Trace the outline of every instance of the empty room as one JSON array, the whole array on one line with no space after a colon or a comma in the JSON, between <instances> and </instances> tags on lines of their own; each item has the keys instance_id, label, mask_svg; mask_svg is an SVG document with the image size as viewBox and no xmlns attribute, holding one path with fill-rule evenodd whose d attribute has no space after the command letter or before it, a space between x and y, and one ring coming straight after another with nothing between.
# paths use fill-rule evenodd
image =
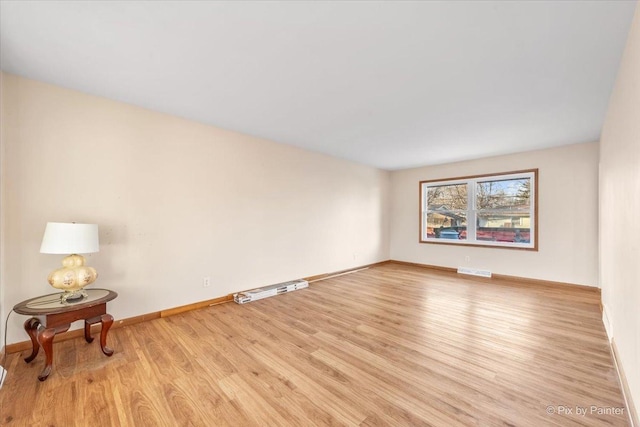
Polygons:
<instances>
[{"instance_id":1,"label":"empty room","mask_svg":"<svg viewBox=\"0 0 640 427\"><path fill-rule=\"evenodd\" d=\"M636 0L590 1L0 1L0 426L640 426L640 8Z\"/></svg>"}]
</instances>

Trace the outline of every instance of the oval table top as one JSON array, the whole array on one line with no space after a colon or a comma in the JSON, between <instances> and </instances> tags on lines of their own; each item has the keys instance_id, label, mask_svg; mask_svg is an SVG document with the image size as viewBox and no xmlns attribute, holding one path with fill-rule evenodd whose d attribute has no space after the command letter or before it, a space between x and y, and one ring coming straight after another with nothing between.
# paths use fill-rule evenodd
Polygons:
<instances>
[{"instance_id":1,"label":"oval table top","mask_svg":"<svg viewBox=\"0 0 640 427\"><path fill-rule=\"evenodd\" d=\"M76 300L69 300L62 302L61 298L64 293L62 292L37 297L20 302L13 307L13 311L20 314L29 315L57 314L97 305L110 301L116 298L118 294L113 291L105 289L83 289L89 296Z\"/></svg>"}]
</instances>

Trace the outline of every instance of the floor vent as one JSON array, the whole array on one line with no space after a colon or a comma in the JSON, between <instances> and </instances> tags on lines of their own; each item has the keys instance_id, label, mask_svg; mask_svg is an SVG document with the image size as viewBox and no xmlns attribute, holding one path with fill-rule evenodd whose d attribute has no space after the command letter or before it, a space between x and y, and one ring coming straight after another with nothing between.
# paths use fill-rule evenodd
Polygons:
<instances>
[{"instance_id":1,"label":"floor vent","mask_svg":"<svg viewBox=\"0 0 640 427\"><path fill-rule=\"evenodd\" d=\"M492 275L491 271L487 270L474 269L472 268L459 267L457 271L458 273L471 275L490 278Z\"/></svg>"},{"instance_id":2,"label":"floor vent","mask_svg":"<svg viewBox=\"0 0 640 427\"><path fill-rule=\"evenodd\" d=\"M262 299L308 287L308 282L305 280L300 279L300 280L289 281L264 287L241 292L234 294L234 301L239 304L242 304Z\"/></svg>"}]
</instances>

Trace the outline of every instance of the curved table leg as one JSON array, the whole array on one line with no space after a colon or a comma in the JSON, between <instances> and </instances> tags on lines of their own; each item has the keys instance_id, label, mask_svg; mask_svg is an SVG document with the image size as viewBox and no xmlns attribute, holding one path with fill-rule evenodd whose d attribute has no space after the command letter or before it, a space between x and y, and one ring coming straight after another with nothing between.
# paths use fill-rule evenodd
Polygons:
<instances>
[{"instance_id":1,"label":"curved table leg","mask_svg":"<svg viewBox=\"0 0 640 427\"><path fill-rule=\"evenodd\" d=\"M40 348L37 337L38 328L41 323L37 318L31 318L24 322L24 328L30 337L32 344L32 354L24 359L27 364L34 360L38 353Z\"/></svg>"},{"instance_id":2,"label":"curved table leg","mask_svg":"<svg viewBox=\"0 0 640 427\"><path fill-rule=\"evenodd\" d=\"M93 342L94 338L91 335L91 323L90 323L86 320L85 319L84 326L84 336L87 343L89 343Z\"/></svg>"},{"instance_id":3,"label":"curved table leg","mask_svg":"<svg viewBox=\"0 0 640 427\"><path fill-rule=\"evenodd\" d=\"M38 377L39 380L42 381L46 380L50 373L52 369L53 349L53 339L56 333L56 329L45 329L38 334L38 340L40 344L43 348L45 352L46 358L46 363L44 369Z\"/></svg>"},{"instance_id":4,"label":"curved table leg","mask_svg":"<svg viewBox=\"0 0 640 427\"><path fill-rule=\"evenodd\" d=\"M113 356L114 350L106 346L106 340L108 331L112 325L114 320L110 314L103 314L101 317L101 322L102 326L100 336L100 343L102 351L106 356Z\"/></svg>"}]
</instances>

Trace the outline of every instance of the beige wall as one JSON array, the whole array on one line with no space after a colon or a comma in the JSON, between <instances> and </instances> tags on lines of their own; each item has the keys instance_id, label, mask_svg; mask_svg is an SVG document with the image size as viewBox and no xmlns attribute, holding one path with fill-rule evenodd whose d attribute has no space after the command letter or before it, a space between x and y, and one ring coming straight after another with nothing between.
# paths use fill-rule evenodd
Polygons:
<instances>
[{"instance_id":1,"label":"beige wall","mask_svg":"<svg viewBox=\"0 0 640 427\"><path fill-rule=\"evenodd\" d=\"M456 268L460 266L487 269L494 273L592 286L598 286L597 258L598 222L597 194L598 180L598 144L589 143L476 160L393 172L391 176L391 258L396 260ZM505 172L532 168L539 168L539 252L517 250L418 243L419 233L419 181L480 174Z\"/></svg>"},{"instance_id":2,"label":"beige wall","mask_svg":"<svg viewBox=\"0 0 640 427\"><path fill-rule=\"evenodd\" d=\"M637 7L606 118L601 139L600 179L600 272L603 302L608 333L615 341L621 363L627 378L637 413L640 409L640 342L640 7Z\"/></svg>"},{"instance_id":3,"label":"beige wall","mask_svg":"<svg viewBox=\"0 0 640 427\"><path fill-rule=\"evenodd\" d=\"M46 283L46 275L60 264L61 256L38 253L46 221L99 223L101 252L86 257L101 275L93 286L111 288L120 295L108 308L116 318L124 318L221 296L238 291L306 276L335 271L388 259L388 172L288 146L208 126L124 104L5 74L2 81L3 167L2 242L5 248L2 258L3 310L8 311L16 302L54 290ZM10 321L8 343L26 340L19 315ZM211 288L202 288L203 277L211 277Z\"/></svg>"},{"instance_id":4,"label":"beige wall","mask_svg":"<svg viewBox=\"0 0 640 427\"><path fill-rule=\"evenodd\" d=\"M4 277L5 267L5 244L4 240L5 222L5 216L3 207L5 206L5 167L4 163L5 155L5 140L7 116L6 113L7 109L5 105L7 101L3 95L4 81L4 73L0 72L0 344L0 355L3 355L4 345L4 323L7 315L7 311L12 307L5 308Z\"/></svg>"}]
</instances>

